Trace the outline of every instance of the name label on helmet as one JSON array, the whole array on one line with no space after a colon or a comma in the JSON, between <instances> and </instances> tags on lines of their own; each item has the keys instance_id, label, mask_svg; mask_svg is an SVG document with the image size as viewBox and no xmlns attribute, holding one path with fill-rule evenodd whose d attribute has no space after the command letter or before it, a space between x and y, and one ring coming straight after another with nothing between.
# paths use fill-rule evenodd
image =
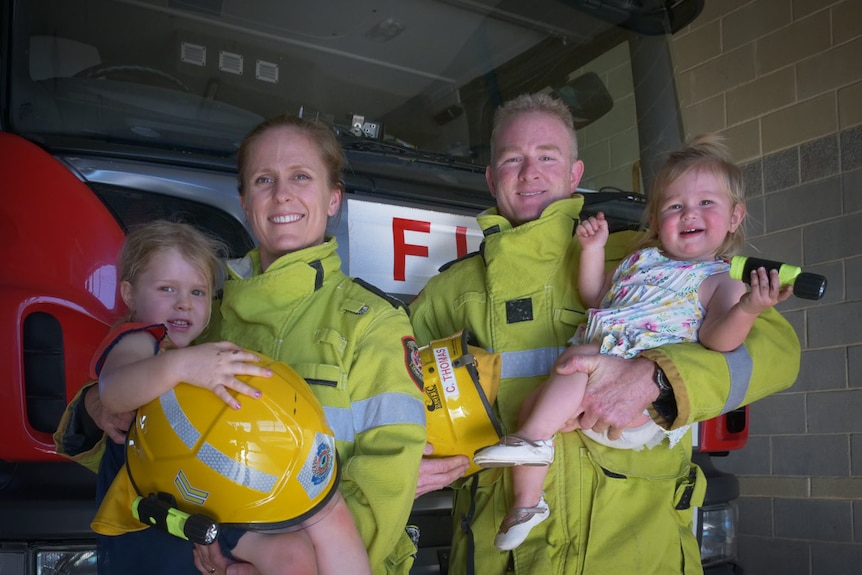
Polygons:
<instances>
[{"instance_id":1,"label":"name label on helmet","mask_svg":"<svg viewBox=\"0 0 862 575\"><path fill-rule=\"evenodd\" d=\"M435 362L437 366L439 376L444 395L447 399L459 397L460 393L450 355L447 347L436 347L434 351Z\"/></svg>"}]
</instances>

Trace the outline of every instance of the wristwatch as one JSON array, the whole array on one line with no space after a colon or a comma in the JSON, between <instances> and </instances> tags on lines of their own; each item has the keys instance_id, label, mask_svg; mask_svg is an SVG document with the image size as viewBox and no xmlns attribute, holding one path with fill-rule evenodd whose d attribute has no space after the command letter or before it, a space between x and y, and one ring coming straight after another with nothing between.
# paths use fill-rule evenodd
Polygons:
<instances>
[{"instance_id":1,"label":"wristwatch","mask_svg":"<svg viewBox=\"0 0 862 575\"><path fill-rule=\"evenodd\" d=\"M659 390L659 396L653 403L653 407L660 416L664 418L669 425L673 423L677 417L678 411L675 397L672 387L668 381L664 370L656 363L654 375L654 381Z\"/></svg>"}]
</instances>

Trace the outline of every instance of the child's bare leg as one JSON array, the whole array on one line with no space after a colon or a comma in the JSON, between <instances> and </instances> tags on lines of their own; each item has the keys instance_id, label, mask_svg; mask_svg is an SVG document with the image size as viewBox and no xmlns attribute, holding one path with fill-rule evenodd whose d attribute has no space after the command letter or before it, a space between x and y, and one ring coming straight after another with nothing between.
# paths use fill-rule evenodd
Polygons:
<instances>
[{"instance_id":1,"label":"child's bare leg","mask_svg":"<svg viewBox=\"0 0 862 575\"><path fill-rule=\"evenodd\" d=\"M536 505L542 497L544 481L548 470L548 466L516 466L512 468L513 494L513 508L532 507Z\"/></svg>"},{"instance_id":2,"label":"child's bare leg","mask_svg":"<svg viewBox=\"0 0 862 575\"><path fill-rule=\"evenodd\" d=\"M547 381L527 396L523 402L519 413L520 425L518 431L503 438L496 444L477 450L473 458L476 464L483 467L492 467L521 465L544 466L553 461L554 455L553 436L562 429L567 427L571 428L571 423L581 412L581 403L587 383L587 374L575 373L570 375L552 374ZM590 354L598 352L598 346L577 346L578 353Z\"/></svg>"},{"instance_id":3,"label":"child's bare leg","mask_svg":"<svg viewBox=\"0 0 862 575\"><path fill-rule=\"evenodd\" d=\"M588 378L586 373L576 373L569 375L561 375L553 372L542 386L529 414L526 418L522 418L520 428L516 435L535 441L549 439L556 433L567 426L570 421L581 413L581 405ZM599 347L595 345L579 345L574 348L576 353L584 355L596 355L599 351Z\"/></svg>"},{"instance_id":4,"label":"child's bare leg","mask_svg":"<svg viewBox=\"0 0 862 575\"><path fill-rule=\"evenodd\" d=\"M494 541L495 547L501 550L511 550L519 546L527 537L533 528L547 519L550 513L549 508L543 497L543 485L547 470L547 466L542 467L528 466L517 466L512 469L513 477L514 495L513 504L509 512L502 522Z\"/></svg>"},{"instance_id":5,"label":"child's bare leg","mask_svg":"<svg viewBox=\"0 0 862 575\"><path fill-rule=\"evenodd\" d=\"M241 536L232 553L239 560L253 564L260 575L319 575L318 565L315 556L315 549L305 530L283 533L263 533L250 531Z\"/></svg>"},{"instance_id":6,"label":"child's bare leg","mask_svg":"<svg viewBox=\"0 0 862 575\"><path fill-rule=\"evenodd\" d=\"M553 374L543 385L542 389L532 410L523 422L515 435L534 441L550 439L556 433L564 427L568 421L580 413L580 408L587 381L587 375L582 373L575 373L568 375Z\"/></svg>"},{"instance_id":7,"label":"child's bare leg","mask_svg":"<svg viewBox=\"0 0 862 575\"><path fill-rule=\"evenodd\" d=\"M325 509L320 512L326 515L316 522L313 516L305 529L315 548L319 575L340 575L348 573L352 575L371 575L371 570L366 549L347 505L340 493L336 493Z\"/></svg>"}]
</instances>

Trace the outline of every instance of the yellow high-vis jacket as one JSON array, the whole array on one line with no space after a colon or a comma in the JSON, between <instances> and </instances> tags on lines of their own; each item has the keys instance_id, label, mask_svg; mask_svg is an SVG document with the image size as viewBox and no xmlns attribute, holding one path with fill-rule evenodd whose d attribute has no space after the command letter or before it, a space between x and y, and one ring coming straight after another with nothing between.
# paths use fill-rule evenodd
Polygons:
<instances>
[{"instance_id":1,"label":"yellow high-vis jacket","mask_svg":"<svg viewBox=\"0 0 862 575\"><path fill-rule=\"evenodd\" d=\"M511 561L517 574L596 575L631 573L665 575L702 573L698 544L692 529L692 507L702 503L706 485L702 472L691 460L691 433L672 449L666 442L649 450L637 451L611 448L593 442L578 432L557 434L555 457L544 486L551 517L533 529L525 542L510 554L494 548L494 536L512 503L512 484L509 469L489 469L455 484L454 535L449 574L467 574L469 562L480 575L504 575ZM430 281L410 307L414 331L420 346L465 328L472 331L479 346L502 355L502 375L495 406L507 433L516 431L518 410L524 397L544 380L578 324L584 321L584 307L578 296L576 278L580 248L574 234L583 199L576 196L550 205L539 219L514 227L493 208L477 217L485 235L481 251L452 263ZM792 328L774 309L761 314L744 345L729 354L716 353L694 343L676 344L642 353L665 369L678 403L678 416L671 428L708 419L791 386L798 373L800 345ZM630 251L633 232L613 233L606 248L609 268Z\"/></svg>"},{"instance_id":2,"label":"yellow high-vis jacket","mask_svg":"<svg viewBox=\"0 0 862 575\"><path fill-rule=\"evenodd\" d=\"M283 256L262 273L257 249L230 263L219 311L214 308L207 340L227 340L290 365L307 381L323 407L330 427L334 430L341 467L341 491L364 541L374 575L407 575L417 549L404 530L414 501L419 466L426 439L420 358L407 313L385 295L342 274L334 238L321 245ZM97 472L104 450L105 438L83 414L82 389L68 405L54 438L57 452Z\"/></svg>"},{"instance_id":3,"label":"yellow high-vis jacket","mask_svg":"<svg viewBox=\"0 0 862 575\"><path fill-rule=\"evenodd\" d=\"M213 335L291 365L308 383L323 406L329 425L334 430L341 466L341 490L367 548L374 574L408 574L416 549L405 530L415 494L419 464L426 439L424 406L421 389L421 365L407 312L394 301L342 273L334 238L322 244L283 256L262 273L257 249L244 258L229 262L229 279L225 282L220 307L220 325L212 328Z\"/></svg>"}]
</instances>

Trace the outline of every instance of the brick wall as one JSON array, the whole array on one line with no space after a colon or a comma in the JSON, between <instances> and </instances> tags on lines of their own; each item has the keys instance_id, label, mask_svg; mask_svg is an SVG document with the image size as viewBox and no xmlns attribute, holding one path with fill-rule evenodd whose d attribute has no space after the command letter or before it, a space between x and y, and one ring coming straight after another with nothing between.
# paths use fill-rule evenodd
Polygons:
<instances>
[{"instance_id":1,"label":"brick wall","mask_svg":"<svg viewBox=\"0 0 862 575\"><path fill-rule=\"evenodd\" d=\"M793 298L779 307L795 328L803 346L802 369L794 387L752 405L749 446L716 464L740 476L740 561L748 575L862 574L862 0L706 0L705 11L694 25L674 36L673 52L679 90L684 112L686 137L709 130L724 134L745 172L748 196L750 253L796 264L828 278L827 295L817 302Z\"/></svg>"}]
</instances>

